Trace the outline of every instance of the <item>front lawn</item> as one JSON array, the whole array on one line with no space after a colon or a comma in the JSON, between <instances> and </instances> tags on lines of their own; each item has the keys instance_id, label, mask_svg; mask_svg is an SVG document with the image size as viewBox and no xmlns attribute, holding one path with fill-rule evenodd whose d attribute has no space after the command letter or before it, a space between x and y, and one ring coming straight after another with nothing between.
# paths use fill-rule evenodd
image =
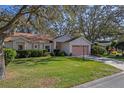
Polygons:
<instances>
[{"instance_id":1,"label":"front lawn","mask_svg":"<svg viewBox=\"0 0 124 93\"><path fill-rule=\"evenodd\" d=\"M31 87L71 87L96 79L109 75L119 72L121 71L109 65L99 62L92 61L88 60L83 61L81 58L77 58L61 57L40 57L38 58L30 58L20 59L16 59L14 63L9 64L6 70L6 80L1 80L0 83L0 87L24 87L22 88Z\"/></svg>"}]
</instances>

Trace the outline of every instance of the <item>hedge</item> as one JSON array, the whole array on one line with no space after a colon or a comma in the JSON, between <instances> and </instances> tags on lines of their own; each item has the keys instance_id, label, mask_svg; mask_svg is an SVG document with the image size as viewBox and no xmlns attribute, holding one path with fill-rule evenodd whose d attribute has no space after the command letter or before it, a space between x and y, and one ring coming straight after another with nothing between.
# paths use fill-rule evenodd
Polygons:
<instances>
[{"instance_id":1,"label":"hedge","mask_svg":"<svg viewBox=\"0 0 124 93\"><path fill-rule=\"evenodd\" d=\"M17 58L22 58L35 57L47 56L48 54L47 50L19 50L15 51L17 52Z\"/></svg>"},{"instance_id":2,"label":"hedge","mask_svg":"<svg viewBox=\"0 0 124 93\"><path fill-rule=\"evenodd\" d=\"M17 55L16 50L7 48L5 48L4 51L5 64L6 65L7 65L15 59L16 55Z\"/></svg>"}]
</instances>

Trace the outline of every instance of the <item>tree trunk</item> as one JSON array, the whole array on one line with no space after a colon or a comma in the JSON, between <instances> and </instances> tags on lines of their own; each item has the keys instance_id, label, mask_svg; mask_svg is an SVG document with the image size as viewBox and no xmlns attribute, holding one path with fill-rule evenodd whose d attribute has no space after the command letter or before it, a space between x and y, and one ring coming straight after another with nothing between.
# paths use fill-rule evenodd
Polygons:
<instances>
[{"instance_id":1,"label":"tree trunk","mask_svg":"<svg viewBox=\"0 0 124 93\"><path fill-rule=\"evenodd\" d=\"M0 36L0 79L4 79L5 77L5 63L4 56L3 47L4 37Z\"/></svg>"}]
</instances>

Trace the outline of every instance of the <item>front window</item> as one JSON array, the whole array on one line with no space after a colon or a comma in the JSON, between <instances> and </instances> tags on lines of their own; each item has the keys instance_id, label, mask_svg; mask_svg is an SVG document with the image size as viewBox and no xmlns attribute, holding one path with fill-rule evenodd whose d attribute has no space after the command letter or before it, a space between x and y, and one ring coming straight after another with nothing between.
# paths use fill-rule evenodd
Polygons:
<instances>
[{"instance_id":1,"label":"front window","mask_svg":"<svg viewBox=\"0 0 124 93\"><path fill-rule=\"evenodd\" d=\"M37 45L35 45L35 48L37 48Z\"/></svg>"},{"instance_id":2,"label":"front window","mask_svg":"<svg viewBox=\"0 0 124 93\"><path fill-rule=\"evenodd\" d=\"M18 45L18 50L23 50L23 45Z\"/></svg>"}]
</instances>

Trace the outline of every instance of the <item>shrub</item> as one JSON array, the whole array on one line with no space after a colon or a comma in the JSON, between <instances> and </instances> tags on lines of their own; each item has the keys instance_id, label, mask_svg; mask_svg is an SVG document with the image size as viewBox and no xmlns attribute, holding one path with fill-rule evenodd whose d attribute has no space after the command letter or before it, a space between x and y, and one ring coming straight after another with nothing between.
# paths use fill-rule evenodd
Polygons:
<instances>
[{"instance_id":1,"label":"shrub","mask_svg":"<svg viewBox=\"0 0 124 93\"><path fill-rule=\"evenodd\" d=\"M53 54L54 52L54 56L59 56L60 50L58 49L54 49Z\"/></svg>"},{"instance_id":2,"label":"shrub","mask_svg":"<svg viewBox=\"0 0 124 93\"><path fill-rule=\"evenodd\" d=\"M17 58L22 58L35 57L47 56L48 55L47 50L18 50L17 53Z\"/></svg>"},{"instance_id":3,"label":"shrub","mask_svg":"<svg viewBox=\"0 0 124 93\"><path fill-rule=\"evenodd\" d=\"M66 53L63 51L59 53L59 56L66 56Z\"/></svg>"},{"instance_id":4,"label":"shrub","mask_svg":"<svg viewBox=\"0 0 124 93\"><path fill-rule=\"evenodd\" d=\"M31 56L31 51L22 50L18 50L16 51L17 53L17 58L26 58Z\"/></svg>"},{"instance_id":5,"label":"shrub","mask_svg":"<svg viewBox=\"0 0 124 93\"><path fill-rule=\"evenodd\" d=\"M5 48L4 51L5 64L6 65L7 65L15 59L17 53L16 52L14 49Z\"/></svg>"},{"instance_id":6,"label":"shrub","mask_svg":"<svg viewBox=\"0 0 124 93\"><path fill-rule=\"evenodd\" d=\"M94 45L92 48L91 53L93 55L98 55L96 56L101 55L102 55L106 52L105 48L102 48L104 47Z\"/></svg>"},{"instance_id":7,"label":"shrub","mask_svg":"<svg viewBox=\"0 0 124 93\"><path fill-rule=\"evenodd\" d=\"M54 53L51 53L51 55L56 56L67 56L67 54L63 51L58 50L60 49L56 49L52 52Z\"/></svg>"},{"instance_id":8,"label":"shrub","mask_svg":"<svg viewBox=\"0 0 124 93\"><path fill-rule=\"evenodd\" d=\"M29 50L31 53L30 57L38 57L43 56L43 50Z\"/></svg>"}]
</instances>

